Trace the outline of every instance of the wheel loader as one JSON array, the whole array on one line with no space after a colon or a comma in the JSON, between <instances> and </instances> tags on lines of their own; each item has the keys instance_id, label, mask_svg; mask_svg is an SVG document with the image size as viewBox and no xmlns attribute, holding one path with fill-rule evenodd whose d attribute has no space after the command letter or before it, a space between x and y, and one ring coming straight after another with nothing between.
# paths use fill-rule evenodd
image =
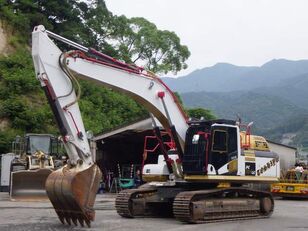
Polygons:
<instances>
[{"instance_id":1,"label":"wheel loader","mask_svg":"<svg viewBox=\"0 0 308 231\"><path fill-rule=\"evenodd\" d=\"M55 169L54 157L58 155L58 148L59 148L57 139L53 135L47 134L31 134L29 133L22 137L17 136L15 140L12 144L13 152L16 156L11 163L11 170L10 189L9 191L11 200L16 201L27 201L48 200L45 188L45 183L48 176ZM59 166L59 161L56 162ZM58 160L58 156L55 159Z\"/></svg>"}]
</instances>

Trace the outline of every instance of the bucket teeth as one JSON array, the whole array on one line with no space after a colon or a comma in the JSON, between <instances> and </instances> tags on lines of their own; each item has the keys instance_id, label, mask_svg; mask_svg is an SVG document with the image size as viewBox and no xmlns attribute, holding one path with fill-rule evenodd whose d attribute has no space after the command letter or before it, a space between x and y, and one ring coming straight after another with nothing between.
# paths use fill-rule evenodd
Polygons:
<instances>
[{"instance_id":1,"label":"bucket teeth","mask_svg":"<svg viewBox=\"0 0 308 231\"><path fill-rule=\"evenodd\" d=\"M87 219L85 219L85 221L88 227L90 228L91 226L91 222Z\"/></svg>"},{"instance_id":2,"label":"bucket teeth","mask_svg":"<svg viewBox=\"0 0 308 231\"><path fill-rule=\"evenodd\" d=\"M75 226L78 226L77 219L75 215L73 218L72 216L72 221Z\"/></svg>"},{"instance_id":3,"label":"bucket teeth","mask_svg":"<svg viewBox=\"0 0 308 231\"><path fill-rule=\"evenodd\" d=\"M78 220L81 226L84 227L84 220L81 218L78 219Z\"/></svg>"},{"instance_id":4,"label":"bucket teeth","mask_svg":"<svg viewBox=\"0 0 308 231\"><path fill-rule=\"evenodd\" d=\"M71 221L69 216L66 216L65 219L68 224L71 225Z\"/></svg>"},{"instance_id":5,"label":"bucket teeth","mask_svg":"<svg viewBox=\"0 0 308 231\"><path fill-rule=\"evenodd\" d=\"M57 212L59 220L60 220L62 224L65 224L63 216L58 214L58 212Z\"/></svg>"},{"instance_id":6,"label":"bucket teeth","mask_svg":"<svg viewBox=\"0 0 308 231\"><path fill-rule=\"evenodd\" d=\"M56 212L61 223L71 225L73 224L77 226L78 222L83 227L85 222L89 228L91 225L91 221L93 221L95 216L95 212L93 208L97 191L98 189L100 180L102 175L97 165L93 165L88 168L83 170L78 170L75 168L64 167L50 174L46 182L46 188L47 194Z\"/></svg>"}]
</instances>

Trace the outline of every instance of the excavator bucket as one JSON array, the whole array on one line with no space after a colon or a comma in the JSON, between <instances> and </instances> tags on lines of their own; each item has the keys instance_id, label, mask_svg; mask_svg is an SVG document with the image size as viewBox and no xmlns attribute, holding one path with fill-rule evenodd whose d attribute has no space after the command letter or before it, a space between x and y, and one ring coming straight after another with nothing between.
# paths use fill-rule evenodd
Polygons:
<instances>
[{"instance_id":1,"label":"excavator bucket","mask_svg":"<svg viewBox=\"0 0 308 231\"><path fill-rule=\"evenodd\" d=\"M79 170L75 167L69 168L66 166L50 174L46 182L46 188L47 194L57 214L60 221L64 224L66 223L70 225L72 224L77 225L78 221L82 227L86 223L90 228L91 221L93 221L95 217L95 212L93 208L95 200L102 174L98 166L94 164L88 168L83 170Z\"/></svg>"},{"instance_id":2,"label":"excavator bucket","mask_svg":"<svg viewBox=\"0 0 308 231\"><path fill-rule=\"evenodd\" d=\"M13 172L11 174L10 200L14 201L33 201L48 200L47 193L46 195L45 185L47 177L54 171L50 169L39 169L37 170L24 170Z\"/></svg>"}]
</instances>

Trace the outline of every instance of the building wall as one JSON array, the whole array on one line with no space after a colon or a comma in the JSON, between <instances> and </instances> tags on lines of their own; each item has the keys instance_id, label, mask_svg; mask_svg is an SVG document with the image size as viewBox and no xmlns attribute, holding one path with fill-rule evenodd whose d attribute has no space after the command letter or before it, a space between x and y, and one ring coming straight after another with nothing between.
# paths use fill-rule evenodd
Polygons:
<instances>
[{"instance_id":1,"label":"building wall","mask_svg":"<svg viewBox=\"0 0 308 231\"><path fill-rule=\"evenodd\" d=\"M281 170L286 170L290 168L294 167L296 160L296 149L295 149L274 143L269 142L269 146L271 151L275 152L279 155L280 159L280 166Z\"/></svg>"}]
</instances>

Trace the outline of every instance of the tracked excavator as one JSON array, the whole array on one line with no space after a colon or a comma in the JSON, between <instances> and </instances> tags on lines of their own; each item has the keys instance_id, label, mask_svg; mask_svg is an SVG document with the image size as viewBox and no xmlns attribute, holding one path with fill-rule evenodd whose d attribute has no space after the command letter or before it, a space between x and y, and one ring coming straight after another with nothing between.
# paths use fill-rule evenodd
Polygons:
<instances>
[{"instance_id":1,"label":"tracked excavator","mask_svg":"<svg viewBox=\"0 0 308 231\"><path fill-rule=\"evenodd\" d=\"M102 175L91 154L89 144L85 136L85 131L78 105L80 90L78 79L87 80L125 94L142 105L152 114L171 135L176 147L171 154L166 150L162 152L163 160L156 164L143 167L143 179L150 181L146 185L136 189L121 190L116 199L115 206L118 214L123 217L166 216L170 215L183 222L196 223L268 217L272 214L274 207L274 202L270 193L256 190L241 186L246 183L271 183L277 181L280 173L278 155L270 151L264 137L252 136L247 130L241 133L239 125L234 121L226 120L200 121L194 120L190 121L182 109L173 93L161 79L139 67L122 62L90 48L85 47L46 30L43 25L35 26L32 36L32 54L37 78L40 82L57 121L69 158L68 164L62 168L50 174L46 182L46 188L48 196L59 218L62 223L88 225L94 220L95 214L93 207L100 180ZM64 53L56 46L54 39L76 49ZM159 127L155 126L154 130L163 151L164 150ZM220 182L229 183L230 187L216 187Z\"/></svg>"}]
</instances>

